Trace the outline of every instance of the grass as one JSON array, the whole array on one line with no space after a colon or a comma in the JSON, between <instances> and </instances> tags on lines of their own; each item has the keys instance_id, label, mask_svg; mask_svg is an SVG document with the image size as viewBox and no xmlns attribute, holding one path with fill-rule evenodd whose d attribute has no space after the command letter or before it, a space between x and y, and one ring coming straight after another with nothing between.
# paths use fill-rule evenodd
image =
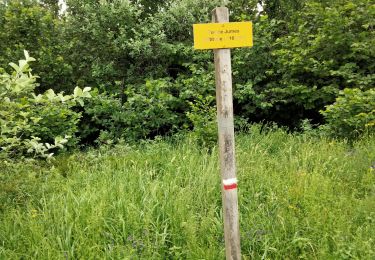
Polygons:
<instances>
[{"instance_id":1,"label":"grass","mask_svg":"<svg viewBox=\"0 0 375 260\"><path fill-rule=\"evenodd\" d=\"M112 148L102 147L97 150L60 157L51 165L33 164L1 164L0 175L0 259L103 259L221 259L225 257L224 247L219 173L216 148L211 152L202 148L189 139L177 142L157 141L133 147L122 145ZM375 159L375 138L366 138L350 146L344 142L321 139L302 135L292 135L278 129L263 134L254 126L248 134L237 136L237 161L239 185L241 244L243 259L375 259L375 171L371 167Z\"/></svg>"}]
</instances>

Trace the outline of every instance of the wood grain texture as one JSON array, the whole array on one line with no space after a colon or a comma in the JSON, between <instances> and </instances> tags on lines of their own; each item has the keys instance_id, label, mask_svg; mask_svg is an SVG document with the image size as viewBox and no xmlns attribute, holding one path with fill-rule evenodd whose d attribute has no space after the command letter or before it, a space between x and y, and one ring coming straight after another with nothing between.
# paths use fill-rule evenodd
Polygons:
<instances>
[{"instance_id":1,"label":"wood grain texture","mask_svg":"<svg viewBox=\"0 0 375 260\"><path fill-rule=\"evenodd\" d=\"M232 81L231 62L231 56L230 49L214 49L215 63L216 96L217 106L218 132L219 140L219 153L221 174L222 180L236 178L235 151L234 126L233 119ZM237 189L224 190L222 185L223 214L224 218L225 246L226 248L226 259L241 259L240 242L239 219ZM212 21L218 23L229 22L229 13L227 8L223 7L217 7L212 12Z\"/></svg>"}]
</instances>

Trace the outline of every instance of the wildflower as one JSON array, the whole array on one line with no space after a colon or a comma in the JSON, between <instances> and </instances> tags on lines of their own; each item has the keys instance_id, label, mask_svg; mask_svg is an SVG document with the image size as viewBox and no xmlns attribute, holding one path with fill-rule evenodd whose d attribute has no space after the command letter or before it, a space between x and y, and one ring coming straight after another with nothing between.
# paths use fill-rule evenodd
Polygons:
<instances>
[{"instance_id":1,"label":"wildflower","mask_svg":"<svg viewBox=\"0 0 375 260\"><path fill-rule=\"evenodd\" d=\"M32 209L30 212L32 218L36 218L38 214L38 211L36 209Z\"/></svg>"}]
</instances>

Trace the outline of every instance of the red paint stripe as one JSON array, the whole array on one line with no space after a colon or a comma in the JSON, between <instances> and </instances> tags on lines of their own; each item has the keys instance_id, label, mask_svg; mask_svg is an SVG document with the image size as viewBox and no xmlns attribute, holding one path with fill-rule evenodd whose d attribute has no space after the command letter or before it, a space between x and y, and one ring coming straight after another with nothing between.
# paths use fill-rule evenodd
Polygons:
<instances>
[{"instance_id":1,"label":"red paint stripe","mask_svg":"<svg viewBox=\"0 0 375 260\"><path fill-rule=\"evenodd\" d=\"M228 190L235 189L237 188L237 184L235 183L228 185L224 185L224 190Z\"/></svg>"}]
</instances>

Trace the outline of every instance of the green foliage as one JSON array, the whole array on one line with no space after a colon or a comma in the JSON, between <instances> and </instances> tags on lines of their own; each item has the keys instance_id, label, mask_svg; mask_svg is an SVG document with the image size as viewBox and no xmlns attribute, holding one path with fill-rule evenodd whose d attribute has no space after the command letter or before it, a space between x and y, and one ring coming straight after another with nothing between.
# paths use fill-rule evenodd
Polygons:
<instances>
[{"instance_id":1,"label":"green foliage","mask_svg":"<svg viewBox=\"0 0 375 260\"><path fill-rule=\"evenodd\" d=\"M162 79L168 77L175 79L179 74L190 73L183 64L191 62L196 56L201 57L201 53L194 52L192 46L192 24L198 22L206 22L211 20L210 12L218 1L201 2L196 0L182 1L167 1L163 3L146 1L105 1L67 0L68 7L63 39L67 39L66 59L73 65L74 73L74 81L78 82L78 86L91 85L98 86L101 92L119 93L116 82L125 82L125 85L136 85L143 84L146 79ZM158 8L163 8L163 12L154 12Z\"/></svg>"},{"instance_id":2,"label":"green foliage","mask_svg":"<svg viewBox=\"0 0 375 260\"><path fill-rule=\"evenodd\" d=\"M95 85L102 91L118 93L116 81L124 81L128 84L144 82L144 78L163 77L168 63L169 55L165 54L173 47L166 43L166 39L161 23L152 16L143 16L143 3L133 3L129 1L85 1L69 0L66 20L63 36L67 41L66 57L73 66L74 72L74 80L80 85Z\"/></svg>"},{"instance_id":3,"label":"green foliage","mask_svg":"<svg viewBox=\"0 0 375 260\"><path fill-rule=\"evenodd\" d=\"M79 130L80 140L82 144L93 144L93 142L106 143L116 141L121 138L123 127L123 111L120 100L112 95L104 93L99 93L97 89L91 93L92 98L88 100L83 109L79 125Z\"/></svg>"},{"instance_id":4,"label":"green foliage","mask_svg":"<svg viewBox=\"0 0 375 260\"><path fill-rule=\"evenodd\" d=\"M190 71L190 75L182 74L178 75L176 79L166 78L160 78L156 80L147 80L142 84L125 85L124 94L119 97L112 94L95 92L84 108L80 125L80 132L83 143L89 143L95 140L106 143L111 142L116 142L121 139L131 142L146 138L175 133L179 130L194 129L194 135L209 142L216 140L216 133L212 133L216 130L214 99L215 91L213 67L206 69L194 64L183 64Z\"/></svg>"},{"instance_id":5,"label":"green foliage","mask_svg":"<svg viewBox=\"0 0 375 260\"><path fill-rule=\"evenodd\" d=\"M15 71L11 74L4 73L0 75L0 123L1 129L0 136L1 158L10 158L33 155L35 157L51 158L53 152L66 146L71 147L75 145L77 141L75 137L78 121L81 115L71 109L78 104L84 105L83 100L90 97L90 88L81 89L77 87L72 95L55 94L53 90L49 90L43 94L35 95L34 90L36 86L36 77L31 74L29 63L36 60L25 51L25 60L20 60L18 65L10 62L10 65Z\"/></svg>"},{"instance_id":6,"label":"green foliage","mask_svg":"<svg viewBox=\"0 0 375 260\"><path fill-rule=\"evenodd\" d=\"M243 49L234 51L233 71L236 85L235 100L240 115L253 121L269 120L293 127L298 126L301 119L307 118L312 119L315 124L323 121L318 112L326 105L333 103L340 89L346 88L360 88L365 90L371 88L374 84L374 63L375 53L373 48L375 37L373 27L374 6L367 0L353 2L349 0L341 1L307 1L289 17L284 19L270 16L260 16L254 25L254 46L251 50Z\"/></svg>"},{"instance_id":7,"label":"green foliage","mask_svg":"<svg viewBox=\"0 0 375 260\"><path fill-rule=\"evenodd\" d=\"M84 142L96 141L106 143L115 141L116 142L121 139L131 142L146 138L152 138L158 135L164 135L173 132L182 127L184 118L181 103L174 94L175 86L167 77L166 79L148 80L144 84L134 85L128 85L125 91L122 104L121 99L113 95L96 92L93 97L85 106L80 128L81 137Z\"/></svg>"},{"instance_id":8,"label":"green foliage","mask_svg":"<svg viewBox=\"0 0 375 260\"><path fill-rule=\"evenodd\" d=\"M205 97L199 95L194 102L190 102L191 110L187 114L188 119L192 122L193 128L191 135L200 144L209 147L211 147L217 144L217 128L216 111L215 106L212 105L215 100L213 96L209 96Z\"/></svg>"},{"instance_id":9,"label":"green foliage","mask_svg":"<svg viewBox=\"0 0 375 260\"><path fill-rule=\"evenodd\" d=\"M187 129L192 130L191 136L201 144L210 147L216 144L217 138L216 105L215 107L215 90L214 69L212 65L204 65L200 58L207 58L202 55L201 57L197 57L196 63L186 64L184 65L189 68L190 73L187 75L179 75L175 82L176 86L179 90L179 100L183 101L184 108L187 120L183 126L183 129Z\"/></svg>"},{"instance_id":10,"label":"green foliage","mask_svg":"<svg viewBox=\"0 0 375 260\"><path fill-rule=\"evenodd\" d=\"M18 57L25 46L38 60L34 70L40 77L35 92L41 93L50 88L56 93L63 91L70 93L76 85L97 87L105 103L101 109L99 97L86 108L72 110L84 113L83 123L80 128L82 140L96 139L101 135L104 142L121 138L136 140L174 132L179 129L196 129L211 121L203 115L213 109L214 103L201 101L214 95L213 62L212 51L197 51L193 49L192 24L211 22L211 9L216 6L227 5L230 9L231 21L254 20L254 48L233 49L232 61L234 90L234 109L236 116L246 122L272 122L298 129L301 120L308 119L312 124L323 123L323 118L319 111L333 102L342 88L359 88L365 91L374 85L374 18L374 6L370 0L332 0L326 1L318 0L214 1L186 0L152 1L144 0L114 1L68 0L66 16L56 14L56 1L17 0L0 2L0 67L5 65L14 57ZM68 107L62 120L71 116ZM259 14L257 4L265 9ZM166 108L157 107L156 101ZM196 110L201 107L204 112Z\"/></svg>"},{"instance_id":11,"label":"green foliage","mask_svg":"<svg viewBox=\"0 0 375 260\"><path fill-rule=\"evenodd\" d=\"M177 129L180 124L181 126L181 116L179 116L178 108L181 102L173 95L173 85L169 79L159 79L157 80L148 80L143 84L139 86L129 86L125 92L127 101L124 104L124 112L126 116L126 121L125 136L129 136L133 139L143 138L153 136L166 134L173 130Z\"/></svg>"},{"instance_id":12,"label":"green foliage","mask_svg":"<svg viewBox=\"0 0 375 260\"><path fill-rule=\"evenodd\" d=\"M159 8L164 8L168 5L170 1L168 0L131 0L129 1L135 4L133 5L136 5L141 6L141 10L143 15L146 16L150 14L154 14L154 13L159 11L161 9Z\"/></svg>"},{"instance_id":13,"label":"green foliage","mask_svg":"<svg viewBox=\"0 0 375 260\"><path fill-rule=\"evenodd\" d=\"M316 93L325 92L320 94L321 98L329 95L333 91L329 89L337 89L344 86L351 87L357 87L365 89L373 86L375 77L372 72L374 71L374 65L372 61L375 55L375 53L371 47L375 43L374 32L368 29L373 23L374 6L370 5L368 0L362 0L355 3L348 1L343 1L346 3L335 3L327 7L323 4L315 3L308 4L304 10L305 12L299 16L294 24L296 31L287 36L279 40L277 44L284 47L274 53L279 59L281 72L285 75L282 79L299 84L303 83L312 89L317 88ZM308 104L318 98L313 98Z\"/></svg>"},{"instance_id":14,"label":"green foliage","mask_svg":"<svg viewBox=\"0 0 375 260\"><path fill-rule=\"evenodd\" d=\"M178 142L154 141L132 146L118 145L109 149L105 146L83 153L59 156L48 167L38 163L9 165L0 161L0 259L17 259L21 254L25 258L58 259L225 259L221 190L217 150L208 151L189 138ZM264 133L259 126L253 126L247 134L236 137L236 147L242 259L375 259L374 231L375 227L375 169L371 169L375 156L375 139L367 137L349 147L346 142L312 138L305 135L293 135L275 128Z\"/></svg>"},{"instance_id":15,"label":"green foliage","mask_svg":"<svg viewBox=\"0 0 375 260\"><path fill-rule=\"evenodd\" d=\"M24 48L29 50L31 55L37 59L38 63L33 66L34 72L41 77L38 78L39 86L35 89L39 94L51 88L57 91L62 91L64 87L72 85L71 78L72 69L70 64L65 61L62 51L65 47L61 38L61 30L63 26L62 20L58 19L55 14L57 1L54 6L52 1L48 0L43 2L35 0L14 0L10 1L0 1L0 67L5 68L10 61L22 57Z\"/></svg>"},{"instance_id":16,"label":"green foliage","mask_svg":"<svg viewBox=\"0 0 375 260\"><path fill-rule=\"evenodd\" d=\"M375 132L375 90L371 89L364 91L357 89L344 89L339 95L334 104L328 106L321 112L324 116L326 120L326 125L322 126L330 135L338 137L352 139L366 133L370 134Z\"/></svg>"},{"instance_id":17,"label":"green foliage","mask_svg":"<svg viewBox=\"0 0 375 260\"><path fill-rule=\"evenodd\" d=\"M304 4L309 1L303 0L267 0L263 1L257 1L262 3L263 13L267 15L272 19L288 20L292 17L294 13L300 11L304 5Z\"/></svg>"},{"instance_id":18,"label":"green foliage","mask_svg":"<svg viewBox=\"0 0 375 260\"><path fill-rule=\"evenodd\" d=\"M74 107L78 106L84 106L84 100L90 97L90 88L84 88L83 90L76 86L73 95L63 95L63 93L55 94L53 90L48 90L42 95L34 96L33 104L35 108L30 115L36 118L40 118L30 129L33 134L42 138L43 140L48 141L59 135L68 136L72 137L68 144L68 146L72 148L76 145L78 140L77 125L80 119L81 114L74 111Z\"/></svg>"},{"instance_id":19,"label":"green foliage","mask_svg":"<svg viewBox=\"0 0 375 260\"><path fill-rule=\"evenodd\" d=\"M254 122L266 119L272 121L278 121L283 114L279 112L274 113L270 112L275 105L272 99L272 94L268 91L268 86L274 83L277 79L272 70L276 66L275 61L271 55L270 51L273 47L277 32L281 30L283 22L272 20L271 21L266 17L261 17L254 26L254 46L250 49L245 48L239 49L233 51L233 68L234 100L235 113Z\"/></svg>"}]
</instances>

